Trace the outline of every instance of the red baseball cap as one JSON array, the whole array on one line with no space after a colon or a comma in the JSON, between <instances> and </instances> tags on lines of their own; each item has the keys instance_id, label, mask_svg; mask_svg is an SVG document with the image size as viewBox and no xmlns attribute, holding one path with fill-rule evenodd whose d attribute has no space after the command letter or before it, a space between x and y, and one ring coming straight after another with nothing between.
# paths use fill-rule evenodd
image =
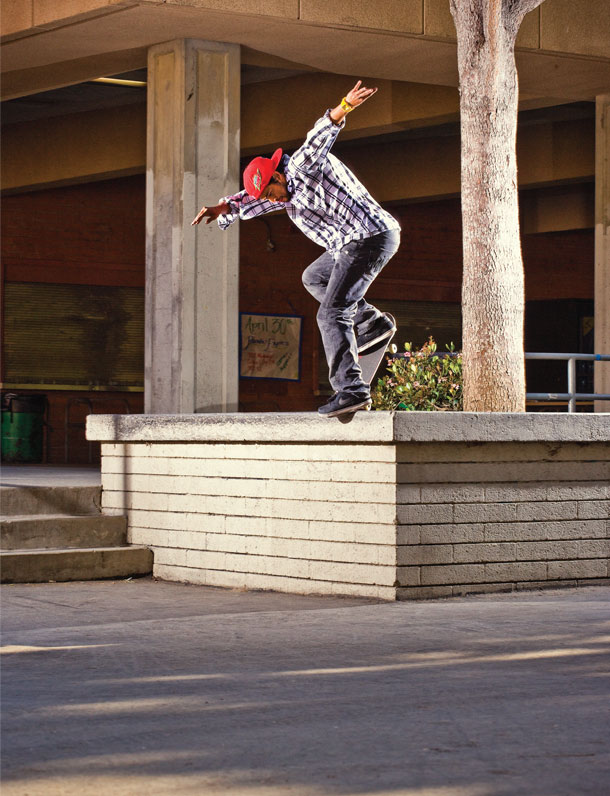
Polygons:
<instances>
[{"instance_id":1,"label":"red baseball cap","mask_svg":"<svg viewBox=\"0 0 610 796\"><path fill-rule=\"evenodd\" d=\"M282 149L278 148L274 153L271 158L257 157L252 160L245 169L243 173L244 186L247 193L252 197L258 199L263 191L269 183L273 174L276 170L279 162L282 156Z\"/></svg>"}]
</instances>

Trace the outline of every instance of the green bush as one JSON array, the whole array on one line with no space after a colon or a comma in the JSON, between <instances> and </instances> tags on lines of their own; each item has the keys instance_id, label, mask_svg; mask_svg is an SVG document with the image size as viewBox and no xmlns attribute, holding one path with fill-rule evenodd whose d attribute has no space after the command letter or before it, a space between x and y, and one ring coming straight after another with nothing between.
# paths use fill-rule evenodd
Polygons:
<instances>
[{"instance_id":1,"label":"green bush","mask_svg":"<svg viewBox=\"0 0 610 796\"><path fill-rule=\"evenodd\" d=\"M389 357L387 361L388 374L379 379L372 392L373 408L377 410L424 411L462 411L462 361L461 354L454 354L454 343L446 347L451 355L438 355L435 341L431 338L418 350L412 351L412 343L404 343L405 353Z\"/></svg>"}]
</instances>

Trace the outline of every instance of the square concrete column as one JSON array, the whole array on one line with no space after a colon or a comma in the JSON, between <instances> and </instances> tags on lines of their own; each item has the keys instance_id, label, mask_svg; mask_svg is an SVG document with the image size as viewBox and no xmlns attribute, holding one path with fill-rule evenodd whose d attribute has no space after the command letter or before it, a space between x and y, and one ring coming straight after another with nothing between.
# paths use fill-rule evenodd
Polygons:
<instances>
[{"instance_id":1,"label":"square concrete column","mask_svg":"<svg viewBox=\"0 0 610 796\"><path fill-rule=\"evenodd\" d=\"M220 197L239 190L240 120L240 46L199 40L176 40L151 47L148 59L145 374L145 412L151 413L236 412L238 401L238 224L223 233L215 225L190 226L202 204L214 204Z\"/></svg>"},{"instance_id":2,"label":"square concrete column","mask_svg":"<svg viewBox=\"0 0 610 796\"><path fill-rule=\"evenodd\" d=\"M610 354L610 94L597 96L596 131L596 162L595 181L596 185L595 214L595 354ZM610 394L610 362L599 362L594 364L595 372L595 393ZM595 412L610 412L610 401L597 401L595 405Z\"/></svg>"}]
</instances>

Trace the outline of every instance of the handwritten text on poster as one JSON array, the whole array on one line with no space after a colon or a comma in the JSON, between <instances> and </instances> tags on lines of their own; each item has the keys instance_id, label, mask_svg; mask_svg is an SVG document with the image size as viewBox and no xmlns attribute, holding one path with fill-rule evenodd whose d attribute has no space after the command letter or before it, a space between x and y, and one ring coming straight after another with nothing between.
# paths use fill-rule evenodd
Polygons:
<instances>
[{"instance_id":1,"label":"handwritten text on poster","mask_svg":"<svg viewBox=\"0 0 610 796\"><path fill-rule=\"evenodd\" d=\"M299 380L300 374L301 318L293 316L249 314L243 312L240 317L240 340L241 344L240 359L240 376L248 378L267 378L289 380Z\"/></svg>"}]
</instances>

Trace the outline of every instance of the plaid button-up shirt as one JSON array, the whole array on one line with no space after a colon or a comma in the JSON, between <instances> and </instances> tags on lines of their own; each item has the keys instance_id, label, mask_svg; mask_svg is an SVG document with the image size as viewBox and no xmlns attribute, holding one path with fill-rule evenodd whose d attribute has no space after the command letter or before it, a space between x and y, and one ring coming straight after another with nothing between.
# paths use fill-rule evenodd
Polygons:
<instances>
[{"instance_id":1,"label":"plaid button-up shirt","mask_svg":"<svg viewBox=\"0 0 610 796\"><path fill-rule=\"evenodd\" d=\"M290 157L284 155L282 159L290 200L282 204L250 197L245 190L220 200L229 203L230 212L219 216L218 223L221 229L225 229L238 218L248 219L284 208L295 224L313 241L334 254L351 241L365 239L389 230L400 230L399 222L378 204L355 176L330 150L344 124L334 124L328 110L309 132L303 145Z\"/></svg>"}]
</instances>

